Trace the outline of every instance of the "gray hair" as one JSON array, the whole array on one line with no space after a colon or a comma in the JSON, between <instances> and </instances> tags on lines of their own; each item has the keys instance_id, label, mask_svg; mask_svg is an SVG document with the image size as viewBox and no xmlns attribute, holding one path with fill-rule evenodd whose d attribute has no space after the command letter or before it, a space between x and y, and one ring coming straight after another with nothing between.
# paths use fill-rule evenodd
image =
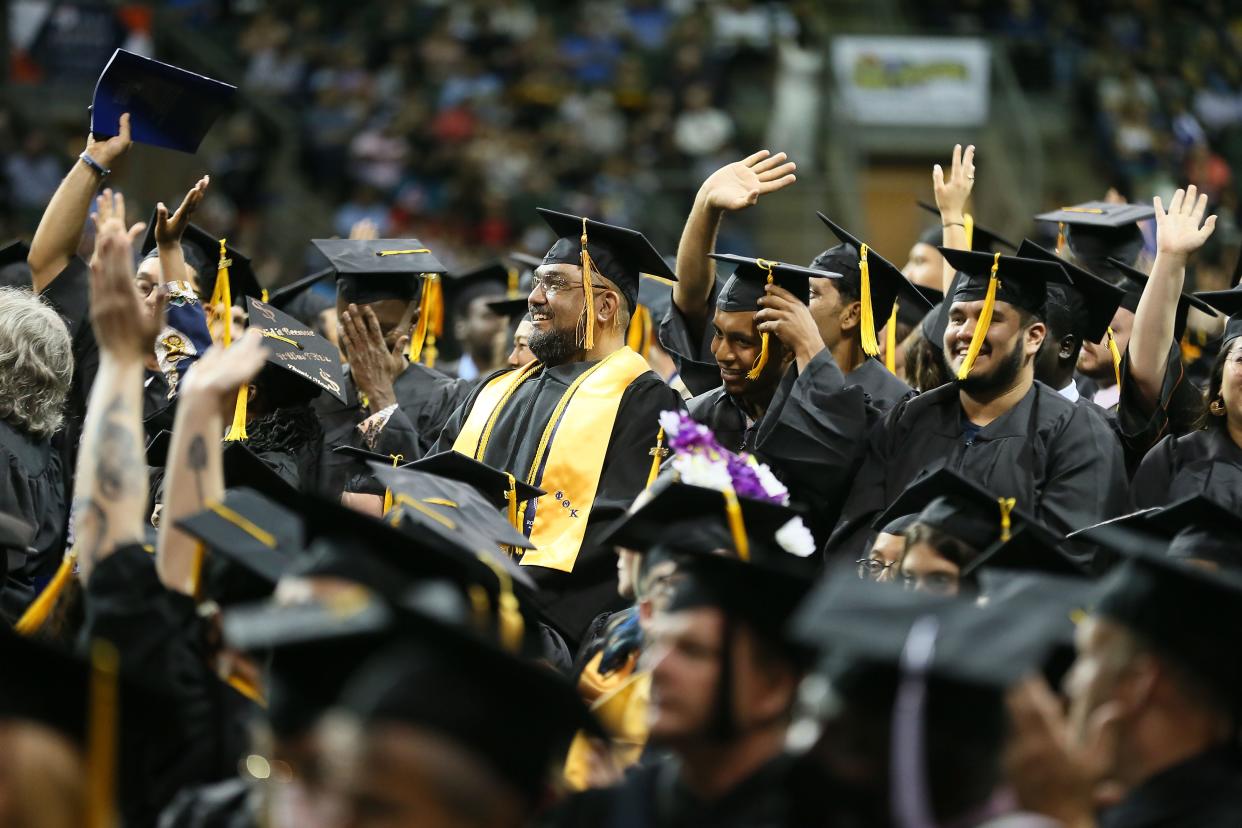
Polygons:
<instances>
[{"instance_id":1,"label":"gray hair","mask_svg":"<svg viewBox=\"0 0 1242 828\"><path fill-rule=\"evenodd\" d=\"M59 314L43 300L27 289L7 287L0 289L0 418L12 425L39 437L48 436L60 428L73 371L72 344L68 329Z\"/></svg>"}]
</instances>

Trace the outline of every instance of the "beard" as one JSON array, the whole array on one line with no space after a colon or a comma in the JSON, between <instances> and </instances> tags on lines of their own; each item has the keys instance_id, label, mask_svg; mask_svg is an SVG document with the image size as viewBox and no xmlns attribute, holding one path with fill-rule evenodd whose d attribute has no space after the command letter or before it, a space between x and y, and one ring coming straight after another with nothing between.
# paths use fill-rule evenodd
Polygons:
<instances>
[{"instance_id":1,"label":"beard","mask_svg":"<svg viewBox=\"0 0 1242 828\"><path fill-rule=\"evenodd\" d=\"M1023 368L1024 356L1020 337L1007 355L997 363L993 369L986 374L978 375L972 372L966 379L958 381L958 388L971 394L984 394L1005 391L1011 387Z\"/></svg>"},{"instance_id":2,"label":"beard","mask_svg":"<svg viewBox=\"0 0 1242 828\"><path fill-rule=\"evenodd\" d=\"M566 331L555 328L543 330L537 328L531 332L528 341L528 347L538 360L546 366L553 367L572 361L580 352L576 329Z\"/></svg>"}]
</instances>

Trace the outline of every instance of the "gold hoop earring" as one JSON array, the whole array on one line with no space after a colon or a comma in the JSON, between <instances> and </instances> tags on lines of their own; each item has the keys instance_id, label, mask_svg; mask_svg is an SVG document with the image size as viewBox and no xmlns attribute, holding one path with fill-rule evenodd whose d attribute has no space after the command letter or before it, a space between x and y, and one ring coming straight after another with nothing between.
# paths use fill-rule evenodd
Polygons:
<instances>
[{"instance_id":1,"label":"gold hoop earring","mask_svg":"<svg viewBox=\"0 0 1242 828\"><path fill-rule=\"evenodd\" d=\"M1226 411L1223 399L1224 398L1218 397L1209 404L1209 412L1214 416L1220 417L1225 416Z\"/></svg>"}]
</instances>

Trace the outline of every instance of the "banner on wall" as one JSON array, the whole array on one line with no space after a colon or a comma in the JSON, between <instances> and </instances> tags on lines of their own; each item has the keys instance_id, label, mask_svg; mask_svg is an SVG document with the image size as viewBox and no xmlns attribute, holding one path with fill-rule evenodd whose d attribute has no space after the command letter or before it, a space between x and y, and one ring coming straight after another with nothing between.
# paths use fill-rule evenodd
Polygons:
<instances>
[{"instance_id":1,"label":"banner on wall","mask_svg":"<svg viewBox=\"0 0 1242 828\"><path fill-rule=\"evenodd\" d=\"M988 116L991 56L990 45L983 39L965 38L839 36L832 42L832 60L838 95L845 115L856 123L867 125L900 126L974 126L984 122Z\"/></svg>"}]
</instances>

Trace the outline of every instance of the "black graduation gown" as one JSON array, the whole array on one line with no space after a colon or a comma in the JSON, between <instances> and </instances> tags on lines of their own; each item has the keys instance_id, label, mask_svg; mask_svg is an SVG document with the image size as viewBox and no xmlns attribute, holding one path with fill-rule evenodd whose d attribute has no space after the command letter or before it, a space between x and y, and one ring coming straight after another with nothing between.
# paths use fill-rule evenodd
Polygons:
<instances>
[{"instance_id":1,"label":"black graduation gown","mask_svg":"<svg viewBox=\"0 0 1242 828\"><path fill-rule=\"evenodd\" d=\"M99 562L86 586L83 641L102 638L111 642L120 653L122 669L170 698L168 718L133 723L142 728L142 756L119 763L123 807L126 825L151 825L181 788L235 777L239 761L248 753L248 728L251 718L259 714L258 706L218 679L208 662L207 635L192 598L165 589L159 581L153 556L139 545L125 545Z\"/></svg>"},{"instance_id":2,"label":"black graduation gown","mask_svg":"<svg viewBox=\"0 0 1242 828\"><path fill-rule=\"evenodd\" d=\"M171 804L161 813L158 824L159 828L259 828L261 823L253 784L239 778L234 778L210 785L185 789L179 792Z\"/></svg>"},{"instance_id":3,"label":"black graduation gown","mask_svg":"<svg viewBox=\"0 0 1242 828\"><path fill-rule=\"evenodd\" d=\"M599 548L592 539L612 520L621 515L646 483L651 464L650 449L656 445L659 412L682 409L682 397L650 369L629 384L622 396L603 462L599 484L580 552L571 573L535 566L527 568L538 585L544 618L564 637L571 650L575 649L592 619L602 611L624 605L616 591L616 562L611 548ZM571 383L594 364L592 360L539 369L516 390L495 423L483 462L525 479L532 463L542 434L555 407ZM485 382L480 383L445 426L434 451L450 450Z\"/></svg>"},{"instance_id":4,"label":"black graduation gown","mask_svg":"<svg viewBox=\"0 0 1242 828\"><path fill-rule=\"evenodd\" d=\"M1235 752L1222 748L1210 750L1155 775L1136 787L1119 803L1103 812L1098 820L1100 828L1234 828L1242 823L1242 766Z\"/></svg>"},{"instance_id":5,"label":"black graduation gown","mask_svg":"<svg viewBox=\"0 0 1242 828\"><path fill-rule=\"evenodd\" d=\"M399 407L412 424L417 437L421 456L430 453L446 423L478 384L478 380L463 380L416 363L410 365L394 383L394 389Z\"/></svg>"},{"instance_id":6,"label":"black graduation gown","mask_svg":"<svg viewBox=\"0 0 1242 828\"><path fill-rule=\"evenodd\" d=\"M1064 534L1126 511L1128 500L1121 447L1101 420L1037 381L1015 407L982 429L969 444L963 441L963 416L958 389L952 382L897 405L870 432L866 454L837 527L829 541L829 554L859 557L873 520L924 470L941 461L999 497L1011 497L1055 531Z\"/></svg>"},{"instance_id":7,"label":"black graduation gown","mask_svg":"<svg viewBox=\"0 0 1242 828\"><path fill-rule=\"evenodd\" d=\"M631 771L622 782L613 787L585 791L570 797L543 821L544 828L575 828L582 825L597 828L749 828L784 828L791 825L788 781L793 763L788 757L781 756L767 763L724 795L712 801L700 800L678 780L678 761L670 759Z\"/></svg>"},{"instance_id":8,"label":"black graduation gown","mask_svg":"<svg viewBox=\"0 0 1242 828\"><path fill-rule=\"evenodd\" d=\"M1203 409L1203 392L1186 375L1179 346L1173 342L1166 358L1164 377L1155 408L1148 411L1138 399L1132 382L1127 382L1129 371L1128 349L1121 362L1121 391L1116 409L1118 432L1127 456L1127 463L1132 473L1155 444L1167 435L1179 436L1193 432Z\"/></svg>"},{"instance_id":9,"label":"black graduation gown","mask_svg":"<svg viewBox=\"0 0 1242 828\"><path fill-rule=\"evenodd\" d=\"M722 281L716 278L708 300L709 313L702 335L696 338L692 335L687 320L675 303L670 304L670 309L661 321L658 331L659 340L676 365L680 378L692 395L698 396L721 386L719 370L711 348L714 333L710 309L715 308Z\"/></svg>"},{"instance_id":10,"label":"black graduation gown","mask_svg":"<svg viewBox=\"0 0 1242 828\"><path fill-rule=\"evenodd\" d=\"M844 380L846 385L859 385L866 395L868 403L878 411L885 412L918 393L902 380L893 374L877 359L869 356L853 370L846 375Z\"/></svg>"},{"instance_id":11,"label":"black graduation gown","mask_svg":"<svg viewBox=\"0 0 1242 828\"><path fill-rule=\"evenodd\" d=\"M9 560L11 567L0 591L0 616L8 625L16 621L60 563L66 540L68 509L62 461L50 438L36 438L0 419L0 511L13 515L35 528L31 549L21 561L17 552Z\"/></svg>"},{"instance_id":12,"label":"black graduation gown","mask_svg":"<svg viewBox=\"0 0 1242 828\"><path fill-rule=\"evenodd\" d=\"M1171 435L1164 438L1145 456L1133 480L1132 489L1135 508L1163 506L1191 495L1202 494L1235 511L1242 511L1242 448L1235 444L1224 427L1214 426L1178 437Z\"/></svg>"},{"instance_id":13,"label":"black graduation gown","mask_svg":"<svg viewBox=\"0 0 1242 828\"><path fill-rule=\"evenodd\" d=\"M693 397L685 403L688 413L698 422L709 427L722 446L734 452L752 451L754 431L757 422L751 420L740 407L731 395L726 392L722 385L716 388Z\"/></svg>"}]
</instances>

